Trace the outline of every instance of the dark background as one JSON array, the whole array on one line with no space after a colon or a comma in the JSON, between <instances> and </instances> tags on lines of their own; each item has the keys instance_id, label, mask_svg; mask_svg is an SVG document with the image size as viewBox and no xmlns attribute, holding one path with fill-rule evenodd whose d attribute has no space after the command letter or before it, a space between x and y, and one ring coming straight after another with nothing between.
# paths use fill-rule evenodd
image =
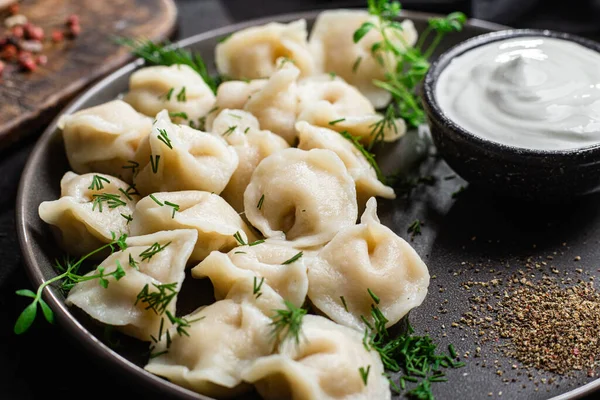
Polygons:
<instances>
[{"instance_id":1,"label":"dark background","mask_svg":"<svg viewBox=\"0 0 600 400\"><path fill-rule=\"evenodd\" d=\"M151 395L140 391L127 382L126 378L118 376L86 355L60 328L38 321L29 333L19 337L13 334L12 329L15 320L27 303L24 299L13 295L16 289L31 288L23 268L14 226L15 198L20 175L29 153L34 143L31 139L0 152L0 399L40 399L49 397L66 399L111 397L118 398L138 398L153 399ZM469 16L518 27L546 28L560 30L600 39L600 0L573 0L569 1L539 0L480 0L476 1L430 0L411 0L402 2L405 9L445 13L458 10L465 12ZM179 12L179 30L177 38L181 38L239 21L281 13L324 8L363 6L364 1L268 0L264 1L236 0L223 1L213 0L178 0Z\"/></svg>"}]
</instances>

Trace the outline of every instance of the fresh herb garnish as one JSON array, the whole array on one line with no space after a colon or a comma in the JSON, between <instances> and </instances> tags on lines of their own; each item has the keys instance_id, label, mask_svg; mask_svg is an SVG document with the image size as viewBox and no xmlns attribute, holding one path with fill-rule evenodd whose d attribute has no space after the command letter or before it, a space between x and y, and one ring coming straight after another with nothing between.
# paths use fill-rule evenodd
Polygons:
<instances>
[{"instance_id":1,"label":"fresh herb garnish","mask_svg":"<svg viewBox=\"0 0 600 400\"><path fill-rule=\"evenodd\" d=\"M211 89L215 94L217 89L217 83L209 74L205 63L199 53L194 53L184 49L174 47L171 43L167 43L163 46L148 40L136 40L125 38L120 38L116 40L120 44L125 45L132 49L132 53L137 56L143 58L147 65L163 65L167 66L180 64L187 65L197 72Z\"/></svg>"},{"instance_id":2,"label":"fresh herb garnish","mask_svg":"<svg viewBox=\"0 0 600 400\"><path fill-rule=\"evenodd\" d=\"M353 136L346 131L341 131L343 132L339 132L343 137L350 141L365 158L370 165L372 166L375 171L378 178L381 182L385 184L386 179L381 170L379 166L375 160L375 156L367 150L364 147L360 142L358 138Z\"/></svg>"},{"instance_id":3,"label":"fresh herb garnish","mask_svg":"<svg viewBox=\"0 0 600 400\"><path fill-rule=\"evenodd\" d=\"M169 90L164 96L168 102L169 101L170 101L174 91L174 89L172 86ZM159 98L161 97L163 96L159 96Z\"/></svg>"},{"instance_id":4,"label":"fresh herb garnish","mask_svg":"<svg viewBox=\"0 0 600 400\"><path fill-rule=\"evenodd\" d=\"M161 155L157 155L153 157L153 155L150 155L150 162L152 171L155 175L157 173L159 164L160 156Z\"/></svg>"},{"instance_id":5,"label":"fresh herb garnish","mask_svg":"<svg viewBox=\"0 0 600 400\"><path fill-rule=\"evenodd\" d=\"M346 121L345 120L345 118L341 118L331 121L329 121L328 124L332 126L340 122Z\"/></svg>"},{"instance_id":6,"label":"fresh herb garnish","mask_svg":"<svg viewBox=\"0 0 600 400\"><path fill-rule=\"evenodd\" d=\"M464 363L455 361L456 353L449 355L435 353L437 347L429 336L413 336L414 330L408 323L407 332L394 338L391 337L385 325L389 322L374 301L371 307L372 325L364 316L360 316L365 323L366 327L363 339L363 344L367 350L373 350L378 352L386 370L394 372L403 372L399 382L400 388L390 380L391 385L400 393L406 386L405 381L419 383L414 389L405 394L410 397L422 396L418 399L433 399L430 382L445 382L445 376L440 368L458 368L464 366ZM369 295L375 301L378 296L373 297L373 292L369 290Z\"/></svg>"},{"instance_id":7,"label":"fresh herb garnish","mask_svg":"<svg viewBox=\"0 0 600 400\"><path fill-rule=\"evenodd\" d=\"M170 241L162 246L158 243L156 243L152 244L149 248L140 253L141 261L149 260L155 255L163 250L169 245L172 243Z\"/></svg>"},{"instance_id":8,"label":"fresh herb garnish","mask_svg":"<svg viewBox=\"0 0 600 400\"><path fill-rule=\"evenodd\" d=\"M173 283L160 284L158 285L154 283L152 285L156 290L151 291L149 284L146 284L138 294L134 305L136 305L140 302L146 304L145 310L151 310L158 315L162 315L172 301L177 295L177 282L171 282Z\"/></svg>"},{"instance_id":9,"label":"fresh herb garnish","mask_svg":"<svg viewBox=\"0 0 600 400\"><path fill-rule=\"evenodd\" d=\"M272 328L271 334L274 339L278 339L282 342L290 337L295 340L298 345L300 341L301 327L303 318L307 312L305 309L296 307L295 305L285 299L284 302L286 309L281 309L275 310L275 315L271 317L272 321L270 325L274 328Z\"/></svg>"},{"instance_id":10,"label":"fresh herb garnish","mask_svg":"<svg viewBox=\"0 0 600 400\"><path fill-rule=\"evenodd\" d=\"M109 285L107 280L104 285L102 279L106 280L107 276L113 276L117 280L124 276L124 272L119 263L117 268L113 273L107 274L102 273L89 276L78 275L78 271L84 261L96 254L108 249L114 252L117 247L121 250L125 250L127 247L126 240L128 236L124 234L118 237L113 234L112 241L81 257L75 263L67 258L63 264L56 260L55 268L60 272L57 276L45 281L38 287L36 292L26 289L17 290L16 294L20 296L32 298L33 300L23 311L19 316L14 327L15 334L21 334L27 331L33 323L36 317L38 304L46 320L52 324L54 321L54 313L48 305L42 298L44 288L58 281L65 279L61 287L64 290L70 289L75 283L95 279L99 279L101 286L106 287Z\"/></svg>"},{"instance_id":11,"label":"fresh herb garnish","mask_svg":"<svg viewBox=\"0 0 600 400\"><path fill-rule=\"evenodd\" d=\"M98 207L99 212L103 212L103 203L106 203L110 209L113 209L120 206L125 206L128 204L121 200L119 195L117 194L101 193L103 194L94 194L93 197L92 212Z\"/></svg>"},{"instance_id":12,"label":"fresh herb garnish","mask_svg":"<svg viewBox=\"0 0 600 400\"><path fill-rule=\"evenodd\" d=\"M234 132L237 128L237 126L235 125L233 126L229 126L229 128L221 135L224 136L228 136Z\"/></svg>"},{"instance_id":13,"label":"fresh herb garnish","mask_svg":"<svg viewBox=\"0 0 600 400\"><path fill-rule=\"evenodd\" d=\"M261 288L265 278L263 277L262 276L259 283L256 276L255 276L253 280L253 294L254 294L256 299L257 299L262 295Z\"/></svg>"},{"instance_id":14,"label":"fresh herb garnish","mask_svg":"<svg viewBox=\"0 0 600 400\"><path fill-rule=\"evenodd\" d=\"M353 39L355 43L359 42L372 30L377 30L382 39L371 46L371 53L384 69L385 73L385 79L372 81L375 85L386 90L392 94L394 114L406 120L409 125L416 127L424 122L424 112L416 90L429 68L429 58L447 33L461 31L466 18L465 14L458 12L452 13L443 18L430 18L428 26L421 35L419 41L414 47L410 47L403 37L402 24L397 21L401 8L400 2L385 0L368 0L369 13L377 18L377 22L365 22L354 32ZM435 37L425 49L424 45L429 35L435 31Z\"/></svg>"},{"instance_id":15,"label":"fresh herb garnish","mask_svg":"<svg viewBox=\"0 0 600 400\"><path fill-rule=\"evenodd\" d=\"M187 113L183 112L169 112L170 119L171 118L177 118L177 117L181 118L185 120L188 120L188 116Z\"/></svg>"},{"instance_id":16,"label":"fresh herb garnish","mask_svg":"<svg viewBox=\"0 0 600 400\"><path fill-rule=\"evenodd\" d=\"M355 73L357 72L359 67L362 60L362 56L359 56L355 61L352 67L352 72Z\"/></svg>"},{"instance_id":17,"label":"fresh herb garnish","mask_svg":"<svg viewBox=\"0 0 600 400\"><path fill-rule=\"evenodd\" d=\"M174 218L176 212L180 210L180 206L177 204L167 201L166 201L163 203L167 206L173 207L172 208L172 218Z\"/></svg>"},{"instance_id":18,"label":"fresh herb garnish","mask_svg":"<svg viewBox=\"0 0 600 400\"><path fill-rule=\"evenodd\" d=\"M370 372L371 365L368 365L367 368L361 367L359 368L359 372L363 382L365 386L367 385L369 372Z\"/></svg>"},{"instance_id":19,"label":"fresh herb garnish","mask_svg":"<svg viewBox=\"0 0 600 400\"><path fill-rule=\"evenodd\" d=\"M264 200L265 196L263 193L259 200L257 204L257 209L261 210Z\"/></svg>"},{"instance_id":20,"label":"fresh herb garnish","mask_svg":"<svg viewBox=\"0 0 600 400\"><path fill-rule=\"evenodd\" d=\"M303 256L303 252L301 250L300 252L296 254L291 258L283 262L282 265L287 265L292 263L296 261L302 257Z\"/></svg>"},{"instance_id":21,"label":"fresh herb garnish","mask_svg":"<svg viewBox=\"0 0 600 400\"><path fill-rule=\"evenodd\" d=\"M96 190L96 191L104 189L104 187L103 182L109 184L110 182L109 180L101 176L97 175L93 175L92 184L87 188L91 190Z\"/></svg>"},{"instance_id":22,"label":"fresh herb garnish","mask_svg":"<svg viewBox=\"0 0 600 400\"><path fill-rule=\"evenodd\" d=\"M367 291L370 296L377 305L380 303L380 298L376 295L373 292L370 288L367 288Z\"/></svg>"},{"instance_id":23,"label":"fresh herb garnish","mask_svg":"<svg viewBox=\"0 0 600 400\"><path fill-rule=\"evenodd\" d=\"M134 220L133 219L133 218L131 214L125 214L121 213L120 215L127 220L127 225Z\"/></svg>"},{"instance_id":24,"label":"fresh herb garnish","mask_svg":"<svg viewBox=\"0 0 600 400\"><path fill-rule=\"evenodd\" d=\"M245 131L244 129L244 134L248 134L247 133L250 129L249 125L248 127L246 127Z\"/></svg>"},{"instance_id":25,"label":"fresh herb garnish","mask_svg":"<svg viewBox=\"0 0 600 400\"><path fill-rule=\"evenodd\" d=\"M466 190L467 189L463 186L460 186L459 189L452 193L451 197L454 198L456 198Z\"/></svg>"},{"instance_id":26,"label":"fresh herb garnish","mask_svg":"<svg viewBox=\"0 0 600 400\"><path fill-rule=\"evenodd\" d=\"M177 95L176 98L178 102L186 102L187 100L186 89L185 85L184 87L182 87L180 91Z\"/></svg>"},{"instance_id":27,"label":"fresh herb garnish","mask_svg":"<svg viewBox=\"0 0 600 400\"><path fill-rule=\"evenodd\" d=\"M340 298L346 312L348 312L348 307L344 296L340 296Z\"/></svg>"},{"instance_id":28,"label":"fresh herb garnish","mask_svg":"<svg viewBox=\"0 0 600 400\"><path fill-rule=\"evenodd\" d=\"M159 128L157 129L159 133L157 137L162 142L168 147L171 149L173 148L172 145L170 138L168 136L166 129L163 129Z\"/></svg>"},{"instance_id":29,"label":"fresh herb garnish","mask_svg":"<svg viewBox=\"0 0 600 400\"><path fill-rule=\"evenodd\" d=\"M418 235L421 235L421 227L423 224L419 219L415 219L407 229L407 233L411 234L411 239Z\"/></svg>"},{"instance_id":30,"label":"fresh herb garnish","mask_svg":"<svg viewBox=\"0 0 600 400\"><path fill-rule=\"evenodd\" d=\"M164 204L160 201L152 194L149 195L149 196L156 204L160 206L164 206Z\"/></svg>"},{"instance_id":31,"label":"fresh herb garnish","mask_svg":"<svg viewBox=\"0 0 600 400\"><path fill-rule=\"evenodd\" d=\"M239 244L239 245L244 246L242 245L254 246L266 242L263 239L257 240L251 243L246 243L244 239L239 231L237 231L233 236Z\"/></svg>"}]
</instances>

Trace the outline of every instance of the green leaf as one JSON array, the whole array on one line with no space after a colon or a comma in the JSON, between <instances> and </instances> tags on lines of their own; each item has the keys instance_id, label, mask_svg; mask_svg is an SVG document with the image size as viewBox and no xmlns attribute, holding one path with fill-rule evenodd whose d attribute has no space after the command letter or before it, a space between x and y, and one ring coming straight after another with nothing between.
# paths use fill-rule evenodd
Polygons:
<instances>
[{"instance_id":1,"label":"green leaf","mask_svg":"<svg viewBox=\"0 0 600 400\"><path fill-rule=\"evenodd\" d=\"M21 334L27 331L30 327L34 321L36 316L37 310L37 302L35 301L25 308L18 318L15 324L14 329L14 334Z\"/></svg>"},{"instance_id":2,"label":"green leaf","mask_svg":"<svg viewBox=\"0 0 600 400\"><path fill-rule=\"evenodd\" d=\"M109 283L107 279L100 277L99 280L100 285L104 288L106 289L107 288Z\"/></svg>"},{"instance_id":3,"label":"green leaf","mask_svg":"<svg viewBox=\"0 0 600 400\"><path fill-rule=\"evenodd\" d=\"M355 31L353 37L354 43L358 43L371 29L375 27L375 25L371 22L365 22Z\"/></svg>"},{"instance_id":4,"label":"green leaf","mask_svg":"<svg viewBox=\"0 0 600 400\"><path fill-rule=\"evenodd\" d=\"M117 281L121 279L121 278L125 276L125 272L120 262L117 259L116 264L117 264L117 268L114 272L113 275Z\"/></svg>"},{"instance_id":5,"label":"green leaf","mask_svg":"<svg viewBox=\"0 0 600 400\"><path fill-rule=\"evenodd\" d=\"M36 294L30 290L26 289L20 289L22 290L17 290L15 293L20 296L28 297L32 298L36 298Z\"/></svg>"},{"instance_id":6,"label":"green leaf","mask_svg":"<svg viewBox=\"0 0 600 400\"><path fill-rule=\"evenodd\" d=\"M39 301L43 314L45 318L49 323L53 324L55 319L53 311L43 299L40 299Z\"/></svg>"}]
</instances>

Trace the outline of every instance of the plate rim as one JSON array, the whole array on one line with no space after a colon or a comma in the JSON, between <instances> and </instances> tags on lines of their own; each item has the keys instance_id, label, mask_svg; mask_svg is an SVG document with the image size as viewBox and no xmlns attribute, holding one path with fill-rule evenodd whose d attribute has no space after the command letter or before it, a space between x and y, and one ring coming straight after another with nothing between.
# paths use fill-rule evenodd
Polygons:
<instances>
[{"instance_id":1,"label":"plate rim","mask_svg":"<svg viewBox=\"0 0 600 400\"><path fill-rule=\"evenodd\" d=\"M26 222L28 201L25 195L35 170L33 167L57 132L59 118L80 108L82 103L111 84L118 78L131 72L143 64L142 59L136 59L122 66L85 89L58 112L39 137L29 155L19 181L15 212L15 223L20 248L27 275L31 284L37 288L46 280L29 242L35 240L30 237ZM66 305L57 296L54 289L45 287L42 294L44 299L54 312L60 328L68 332L72 339L77 340L87 352L91 354L95 362L116 367L117 371L135 378L137 386L156 391L162 394L176 395L179 399L194 400L215 400L209 397L197 393L150 373L132 362L99 340L80 323ZM181 39L173 43L176 46L186 48L196 43L228 34L249 27L277 21L287 22L299 19L314 19L319 13L335 9L327 8L317 10L278 14L249 20L227 25ZM577 399L600 389L600 378L551 399L556 400ZM468 18L466 25L493 31L512 29L511 27L475 18ZM441 16L441 14L407 10L402 10L400 17L411 19L424 19ZM336 8L339 9L361 10L361 8L347 8Z\"/></svg>"}]
</instances>

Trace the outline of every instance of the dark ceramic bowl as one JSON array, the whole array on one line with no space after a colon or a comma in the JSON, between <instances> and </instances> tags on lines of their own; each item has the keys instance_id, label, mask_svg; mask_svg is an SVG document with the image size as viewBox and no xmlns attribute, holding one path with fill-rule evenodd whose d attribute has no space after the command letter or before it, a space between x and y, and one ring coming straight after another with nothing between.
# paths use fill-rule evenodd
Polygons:
<instances>
[{"instance_id":1,"label":"dark ceramic bowl","mask_svg":"<svg viewBox=\"0 0 600 400\"><path fill-rule=\"evenodd\" d=\"M493 42L516 37L552 37L571 41L600 52L600 43L569 34L545 30L516 29L494 32L474 37L455 46L443 53L431 66L425 78L423 86L423 103L433 139L439 153L445 160L459 175L470 183L503 196L522 198L528 200L550 202L570 200L574 197L598 191L600 187L600 143L586 147L564 150L536 150L511 146L485 139L463 128L445 115L438 104L435 91L438 77L454 58L480 46Z\"/></svg>"}]
</instances>

